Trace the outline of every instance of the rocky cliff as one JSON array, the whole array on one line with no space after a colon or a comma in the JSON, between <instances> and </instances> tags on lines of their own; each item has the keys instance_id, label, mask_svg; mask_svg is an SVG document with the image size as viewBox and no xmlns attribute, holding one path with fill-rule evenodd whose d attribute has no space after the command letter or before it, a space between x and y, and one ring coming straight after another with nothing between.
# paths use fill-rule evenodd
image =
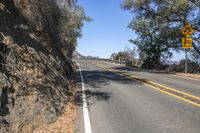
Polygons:
<instances>
[{"instance_id":1,"label":"rocky cliff","mask_svg":"<svg viewBox=\"0 0 200 133\"><path fill-rule=\"evenodd\" d=\"M40 0L0 0L0 117L0 133L5 133L10 132L16 133L25 131L27 127L33 129L37 127L42 123L50 123L56 120L57 118L63 111L67 102L69 93L68 88L69 79L72 72L72 64L68 52L72 53L70 47L64 47L66 42L62 40L58 25L59 21L58 20L59 11L57 7L53 6L46 6L49 5L55 5L52 0L43 0L43 9L41 6Z\"/></svg>"}]
</instances>

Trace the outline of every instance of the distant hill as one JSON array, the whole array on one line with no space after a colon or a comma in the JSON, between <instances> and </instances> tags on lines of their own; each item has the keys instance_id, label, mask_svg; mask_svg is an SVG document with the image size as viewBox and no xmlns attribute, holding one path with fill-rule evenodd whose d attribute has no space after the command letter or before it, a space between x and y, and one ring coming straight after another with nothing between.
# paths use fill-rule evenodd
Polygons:
<instances>
[{"instance_id":1,"label":"distant hill","mask_svg":"<svg viewBox=\"0 0 200 133\"><path fill-rule=\"evenodd\" d=\"M78 31L71 32L73 30L65 31L60 29L64 20L68 20L68 16L75 16L75 13L72 14L58 8L54 0L0 0L0 80L0 133L32 133L32 130L43 125L48 125L58 120L58 117L65 113L65 109L68 108L68 101L70 101L72 88L69 81L73 71L71 60L71 51L73 51L74 43L65 41L66 32L68 40L75 39L74 35L71 39L71 36ZM71 5L71 0L69 0L69 9L71 8L75 9L76 5ZM70 25L75 23L71 20L63 25ZM71 119L71 115L70 117L65 119ZM58 128L62 131L64 129Z\"/></svg>"}]
</instances>

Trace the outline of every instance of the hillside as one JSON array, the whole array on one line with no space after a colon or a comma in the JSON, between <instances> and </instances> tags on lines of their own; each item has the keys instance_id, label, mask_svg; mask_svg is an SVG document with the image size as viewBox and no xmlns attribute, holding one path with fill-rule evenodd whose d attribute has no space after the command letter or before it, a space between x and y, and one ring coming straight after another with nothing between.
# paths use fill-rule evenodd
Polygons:
<instances>
[{"instance_id":1,"label":"hillside","mask_svg":"<svg viewBox=\"0 0 200 133\"><path fill-rule=\"evenodd\" d=\"M56 120L64 111L69 94L70 96L68 85L73 69L71 58L74 48L72 42L66 40L63 34L59 29L60 19L59 17L60 13L59 7L55 6L54 0L46 0L42 1L38 0L0 0L0 19L1 17L0 26L0 107L0 133L6 133L8 132L19 133L28 129L34 129L43 123L50 123ZM68 0L70 7L73 3L69 0Z\"/></svg>"}]
</instances>

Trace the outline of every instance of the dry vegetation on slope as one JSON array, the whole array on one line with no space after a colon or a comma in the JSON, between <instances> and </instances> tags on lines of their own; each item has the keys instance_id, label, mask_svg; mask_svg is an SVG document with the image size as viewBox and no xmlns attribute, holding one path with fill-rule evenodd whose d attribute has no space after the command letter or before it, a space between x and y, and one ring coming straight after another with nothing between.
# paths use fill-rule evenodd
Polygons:
<instances>
[{"instance_id":1,"label":"dry vegetation on slope","mask_svg":"<svg viewBox=\"0 0 200 133\"><path fill-rule=\"evenodd\" d=\"M60 5L56 4L56 0L0 0L0 19L1 17L0 26L0 108L0 132L3 133L11 132L16 133L26 131L26 128L30 129L34 129L40 125L46 123L51 123L57 120L57 118L65 111L65 107L70 92L68 87L71 74L73 70L71 59L71 55L76 45L76 40L80 35L80 29L82 26L82 18L73 20L67 17L72 15L76 17L76 14L73 14L69 11L73 9L77 8L73 2L69 0L63 0L68 7L70 7L69 10L62 10ZM70 27L69 23L72 23L74 27ZM69 36L72 34L76 34L78 36ZM64 13L69 16L63 16Z\"/></svg>"}]
</instances>

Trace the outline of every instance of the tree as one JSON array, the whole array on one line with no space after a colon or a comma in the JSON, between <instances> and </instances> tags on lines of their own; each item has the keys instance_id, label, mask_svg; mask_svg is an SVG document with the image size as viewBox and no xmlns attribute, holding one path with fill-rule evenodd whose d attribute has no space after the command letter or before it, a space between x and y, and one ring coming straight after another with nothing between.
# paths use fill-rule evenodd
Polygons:
<instances>
[{"instance_id":1,"label":"tree","mask_svg":"<svg viewBox=\"0 0 200 133\"><path fill-rule=\"evenodd\" d=\"M193 36L194 40L194 48L199 55L200 53L197 47L197 43L199 43L200 31L199 25L200 19L200 4L199 0L142 0L124 0L122 4L123 8L132 12L134 16L133 19L129 25L129 27L133 30L139 35L137 39L131 40L138 48L140 53L142 52L146 61L155 61L151 64L159 64L161 57L171 57L172 55L171 50L179 50L181 45L180 44L180 38L185 36L181 36L181 29L185 24L190 23L196 31ZM151 66L152 68L156 66ZM151 63L146 63L149 64Z\"/></svg>"},{"instance_id":2,"label":"tree","mask_svg":"<svg viewBox=\"0 0 200 133\"><path fill-rule=\"evenodd\" d=\"M72 54L76 47L78 38L81 37L81 31L83 26L83 22L91 20L87 17L86 16L82 7L78 5L77 4L75 0L13 0L15 5L16 6L17 6L20 12L25 18L29 23L32 28L32 29L35 33L36 31L38 36L46 36L46 40L55 48L53 49L61 49L60 55L61 54L67 57L72 57Z\"/></svg>"},{"instance_id":3,"label":"tree","mask_svg":"<svg viewBox=\"0 0 200 133\"><path fill-rule=\"evenodd\" d=\"M129 61L133 61L135 58L136 52L135 48L131 49L126 47L124 51L123 52L126 60Z\"/></svg>"},{"instance_id":4,"label":"tree","mask_svg":"<svg viewBox=\"0 0 200 133\"><path fill-rule=\"evenodd\" d=\"M134 48L133 50L129 48L125 48L125 50L121 52L116 53L112 53L110 58L114 60L127 61L133 61L136 53Z\"/></svg>"},{"instance_id":5,"label":"tree","mask_svg":"<svg viewBox=\"0 0 200 133\"><path fill-rule=\"evenodd\" d=\"M179 45L178 47L179 39L173 36L177 34L175 28L171 28L168 24L160 24L158 20L154 20L154 18L152 17L146 18L142 16L138 16L137 19L129 24L129 28L133 30L138 34L138 38L134 40L131 40L129 41L136 45L139 51L140 55L144 55L142 61L143 59L144 65L143 63L142 67L150 69L155 68L159 68L159 67L161 64L161 58L168 58L172 56L172 52L170 52L174 49L178 49Z\"/></svg>"},{"instance_id":6,"label":"tree","mask_svg":"<svg viewBox=\"0 0 200 133\"><path fill-rule=\"evenodd\" d=\"M110 57L111 60L116 60L117 54L116 53L112 53Z\"/></svg>"},{"instance_id":7,"label":"tree","mask_svg":"<svg viewBox=\"0 0 200 133\"><path fill-rule=\"evenodd\" d=\"M186 71L185 70L185 60L182 60L177 64L170 65L168 69L170 70L168 71L182 72ZM188 62L188 72L191 73L199 73L200 71L200 65L197 63L191 60L186 61Z\"/></svg>"},{"instance_id":8,"label":"tree","mask_svg":"<svg viewBox=\"0 0 200 133\"><path fill-rule=\"evenodd\" d=\"M91 21L91 18L86 16L84 12L84 10L81 6L77 5L73 7L73 9L66 6L63 11L64 16L62 20L62 32L64 33L63 35L65 42L67 48L72 50L68 52L68 56L72 55L72 54L75 49L77 45L77 39L81 37L82 37L82 33L81 35L83 24L84 26L84 22L88 22Z\"/></svg>"},{"instance_id":9,"label":"tree","mask_svg":"<svg viewBox=\"0 0 200 133\"><path fill-rule=\"evenodd\" d=\"M200 64L200 56L196 50L192 49L190 52L190 56L192 60L193 60L197 63ZM200 49L200 46L197 48Z\"/></svg>"}]
</instances>

